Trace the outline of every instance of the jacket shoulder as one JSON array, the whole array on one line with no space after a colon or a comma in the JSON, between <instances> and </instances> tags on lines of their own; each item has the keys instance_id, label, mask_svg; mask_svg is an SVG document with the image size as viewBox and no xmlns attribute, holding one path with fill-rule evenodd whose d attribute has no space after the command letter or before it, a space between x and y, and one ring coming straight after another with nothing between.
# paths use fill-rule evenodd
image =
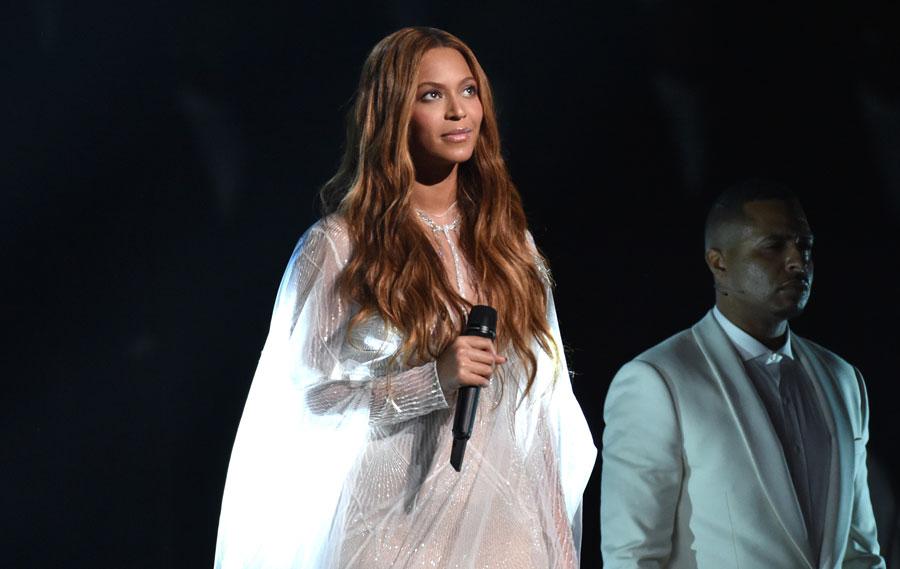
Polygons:
<instances>
[{"instance_id":1,"label":"jacket shoulder","mask_svg":"<svg viewBox=\"0 0 900 569\"><path fill-rule=\"evenodd\" d=\"M795 340L801 342L805 348L821 361L825 365L830 369L842 375L847 373L852 377L856 377L856 368L846 360L832 351L811 340L802 337L794 336Z\"/></svg>"},{"instance_id":2,"label":"jacket shoulder","mask_svg":"<svg viewBox=\"0 0 900 569\"><path fill-rule=\"evenodd\" d=\"M664 368L673 363L677 362L684 363L693 360L699 353L699 349L690 328L678 333L637 355L633 360L650 364L657 368Z\"/></svg>"}]
</instances>

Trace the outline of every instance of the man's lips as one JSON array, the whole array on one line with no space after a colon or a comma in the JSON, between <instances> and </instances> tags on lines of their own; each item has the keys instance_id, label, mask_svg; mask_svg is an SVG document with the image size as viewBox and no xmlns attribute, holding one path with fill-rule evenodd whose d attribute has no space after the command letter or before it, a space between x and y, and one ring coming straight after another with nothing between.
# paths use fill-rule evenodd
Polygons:
<instances>
[{"instance_id":1,"label":"man's lips","mask_svg":"<svg viewBox=\"0 0 900 569\"><path fill-rule=\"evenodd\" d=\"M810 288L810 279L807 277L800 277L802 278L791 279L781 284L779 288L793 288L802 289L806 290Z\"/></svg>"}]
</instances>

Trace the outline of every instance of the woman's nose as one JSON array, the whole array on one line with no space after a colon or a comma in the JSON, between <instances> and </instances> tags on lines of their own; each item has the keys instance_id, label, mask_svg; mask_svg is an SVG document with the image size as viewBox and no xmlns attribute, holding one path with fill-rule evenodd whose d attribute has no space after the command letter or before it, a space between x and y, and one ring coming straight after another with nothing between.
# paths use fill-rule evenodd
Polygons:
<instances>
[{"instance_id":1,"label":"woman's nose","mask_svg":"<svg viewBox=\"0 0 900 569\"><path fill-rule=\"evenodd\" d=\"M459 120L466 117L466 112L458 96L451 96L447 98L447 106L445 118L449 120Z\"/></svg>"}]
</instances>

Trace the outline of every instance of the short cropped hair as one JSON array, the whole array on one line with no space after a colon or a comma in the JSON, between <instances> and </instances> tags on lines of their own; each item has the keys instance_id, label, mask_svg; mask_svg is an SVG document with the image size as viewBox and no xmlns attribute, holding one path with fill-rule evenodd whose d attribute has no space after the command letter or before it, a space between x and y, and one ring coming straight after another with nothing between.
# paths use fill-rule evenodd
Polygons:
<instances>
[{"instance_id":1,"label":"short cropped hair","mask_svg":"<svg viewBox=\"0 0 900 569\"><path fill-rule=\"evenodd\" d=\"M747 179L739 182L727 188L716 198L707 215L705 225L705 248L709 249L713 244L718 230L726 224L743 219L745 215L743 209L744 204L754 201L767 200L780 200L799 204L799 200L794 192L786 185L777 181L762 179Z\"/></svg>"}]
</instances>

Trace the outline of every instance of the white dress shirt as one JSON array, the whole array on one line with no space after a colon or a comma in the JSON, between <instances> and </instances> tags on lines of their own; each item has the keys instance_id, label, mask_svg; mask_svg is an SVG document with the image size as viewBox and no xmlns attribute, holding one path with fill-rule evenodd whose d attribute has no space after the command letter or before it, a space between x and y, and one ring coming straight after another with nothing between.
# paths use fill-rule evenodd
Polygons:
<instances>
[{"instance_id":1,"label":"white dress shirt","mask_svg":"<svg viewBox=\"0 0 900 569\"><path fill-rule=\"evenodd\" d=\"M788 329L784 345L774 352L728 320L715 306L712 313L741 357L745 368L765 407L781 445L806 525L812 550L818 556L822 542L831 458L831 437L816 390L803 368L795 359L791 347L791 335Z\"/></svg>"}]
</instances>

